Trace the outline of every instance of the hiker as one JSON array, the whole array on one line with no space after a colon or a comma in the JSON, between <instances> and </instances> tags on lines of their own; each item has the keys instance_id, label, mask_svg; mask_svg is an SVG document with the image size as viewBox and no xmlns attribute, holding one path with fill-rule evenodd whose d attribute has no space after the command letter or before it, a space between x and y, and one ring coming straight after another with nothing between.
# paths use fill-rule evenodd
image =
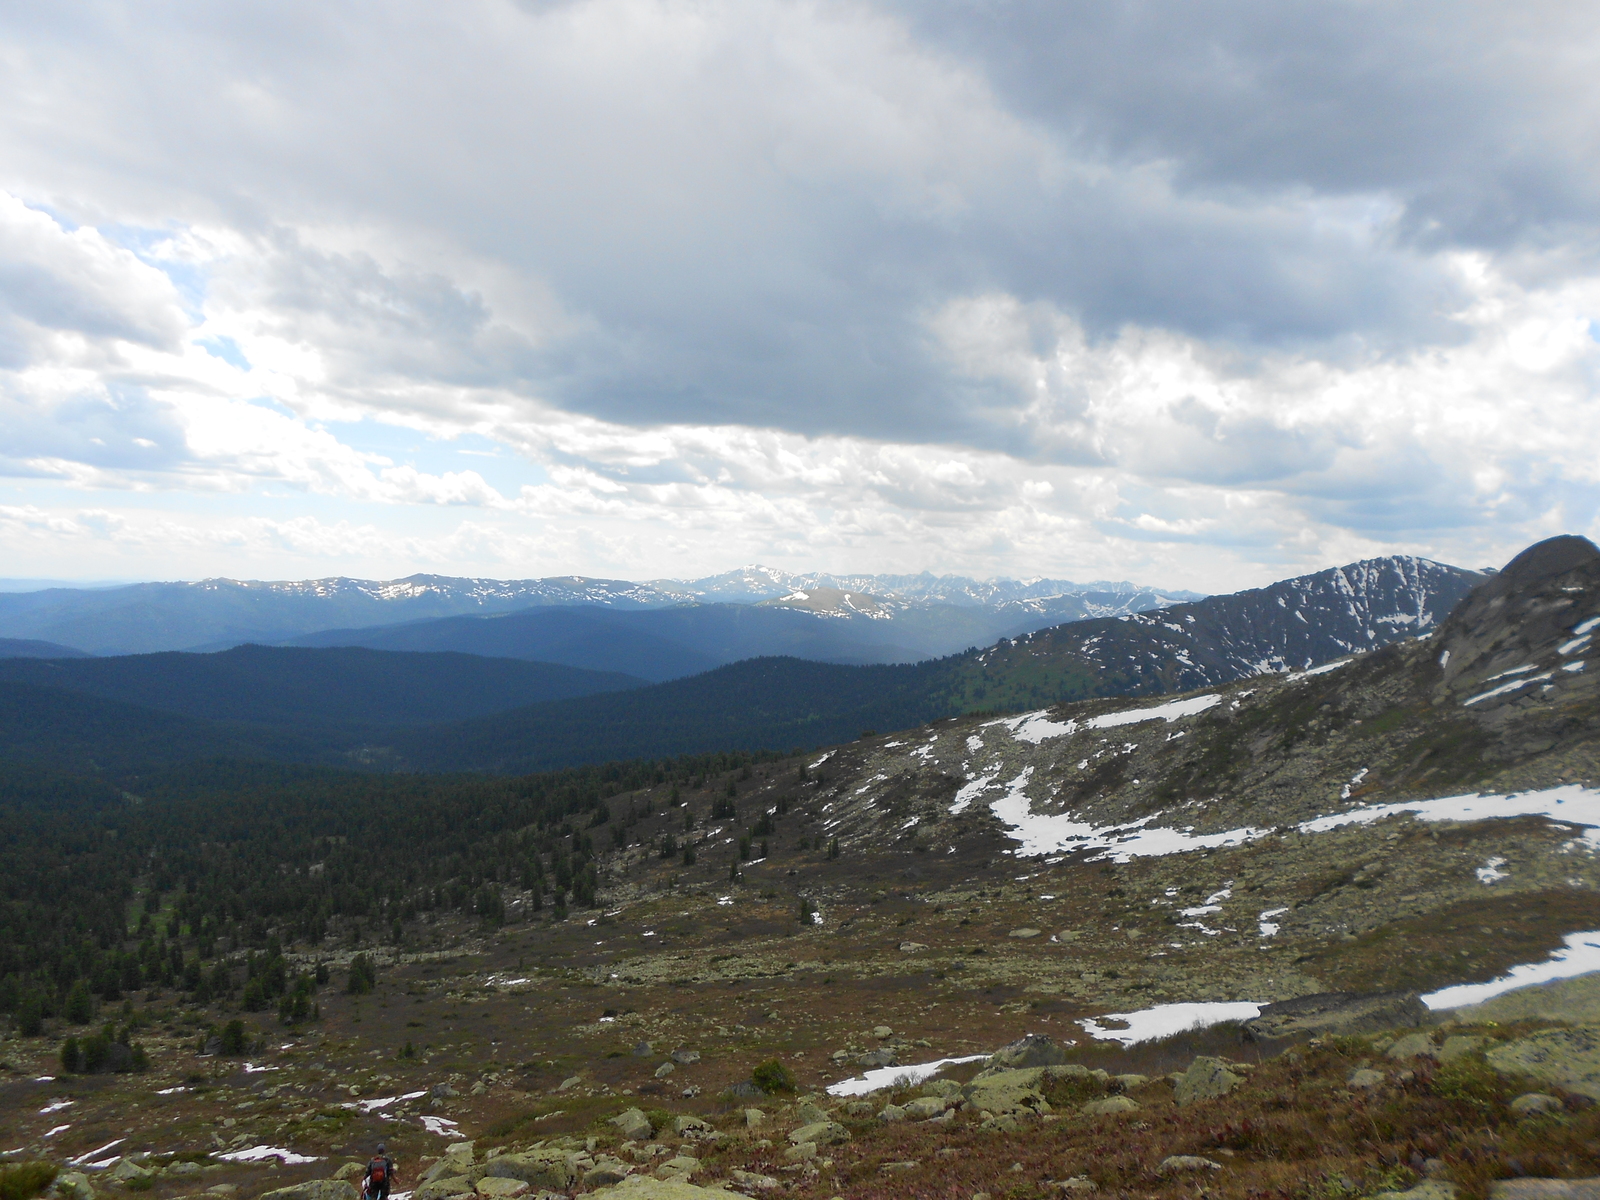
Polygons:
<instances>
[{"instance_id":1,"label":"hiker","mask_svg":"<svg viewBox=\"0 0 1600 1200\"><path fill-rule=\"evenodd\" d=\"M363 1180L362 1193L370 1200L387 1200L395 1172L395 1161L388 1156L385 1143L380 1142L376 1148L377 1154L369 1161Z\"/></svg>"}]
</instances>

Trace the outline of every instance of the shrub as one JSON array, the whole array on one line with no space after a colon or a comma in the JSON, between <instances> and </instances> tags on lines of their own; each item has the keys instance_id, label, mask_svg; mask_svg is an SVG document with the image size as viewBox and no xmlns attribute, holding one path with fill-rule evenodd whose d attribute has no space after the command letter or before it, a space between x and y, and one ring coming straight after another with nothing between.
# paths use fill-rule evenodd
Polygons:
<instances>
[{"instance_id":1,"label":"shrub","mask_svg":"<svg viewBox=\"0 0 1600 1200\"><path fill-rule=\"evenodd\" d=\"M792 1092L796 1090L796 1081L792 1072L778 1060L770 1060L757 1066L752 1072L752 1082L767 1093Z\"/></svg>"},{"instance_id":2,"label":"shrub","mask_svg":"<svg viewBox=\"0 0 1600 1200\"><path fill-rule=\"evenodd\" d=\"M48 1188L58 1174L58 1168L49 1163L34 1161L0 1167L0 1200L30 1200Z\"/></svg>"},{"instance_id":3,"label":"shrub","mask_svg":"<svg viewBox=\"0 0 1600 1200\"><path fill-rule=\"evenodd\" d=\"M65 1000L64 1013L70 1023L83 1026L93 1019L94 1004L87 980L80 978L71 988Z\"/></svg>"},{"instance_id":4,"label":"shrub","mask_svg":"<svg viewBox=\"0 0 1600 1200\"><path fill-rule=\"evenodd\" d=\"M22 1000L17 1013L17 1028L20 1035L27 1037L35 1037L41 1035L43 1028L43 998L36 992L31 992Z\"/></svg>"},{"instance_id":5,"label":"shrub","mask_svg":"<svg viewBox=\"0 0 1600 1200\"><path fill-rule=\"evenodd\" d=\"M245 1054L247 1045L244 1024L240 1019L233 1019L227 1023L222 1032L221 1039L220 1054L227 1056L239 1056Z\"/></svg>"},{"instance_id":6,"label":"shrub","mask_svg":"<svg viewBox=\"0 0 1600 1200\"><path fill-rule=\"evenodd\" d=\"M352 961L346 991L351 994L361 995L370 993L374 990L376 979L375 965L367 954L357 954Z\"/></svg>"}]
</instances>

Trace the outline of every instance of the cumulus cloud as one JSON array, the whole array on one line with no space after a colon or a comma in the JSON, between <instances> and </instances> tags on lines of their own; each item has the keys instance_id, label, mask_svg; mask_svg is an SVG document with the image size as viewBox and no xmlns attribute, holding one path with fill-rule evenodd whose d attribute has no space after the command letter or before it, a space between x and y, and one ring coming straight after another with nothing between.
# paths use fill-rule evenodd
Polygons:
<instances>
[{"instance_id":1,"label":"cumulus cloud","mask_svg":"<svg viewBox=\"0 0 1600 1200\"><path fill-rule=\"evenodd\" d=\"M1557 528L1595 532L1600 100L1592 22L1572 6L1338 5L1293 12L1250 0L1213 5L823 4L774 0L395 3L378 10L297 0L212 7L162 1L0 15L8 57L0 92L0 467L35 515L0 527L35 553L45 530L204 561L317 565L359 546L386 562L502 572L611 569L636 576L766 557L796 566L1155 576L1192 587L1231 587L1337 558L1398 548L1486 562ZM160 520L102 499L117 492L166 497Z\"/></svg>"}]
</instances>

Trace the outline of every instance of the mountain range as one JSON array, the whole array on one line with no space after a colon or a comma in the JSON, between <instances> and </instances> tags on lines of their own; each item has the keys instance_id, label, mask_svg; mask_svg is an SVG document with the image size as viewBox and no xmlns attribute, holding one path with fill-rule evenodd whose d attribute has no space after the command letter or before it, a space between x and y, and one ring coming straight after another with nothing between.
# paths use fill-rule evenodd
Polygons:
<instances>
[{"instance_id":1,"label":"mountain range","mask_svg":"<svg viewBox=\"0 0 1600 1200\"><path fill-rule=\"evenodd\" d=\"M560 607L487 618L450 618L381 630L380 647L244 647L209 654L173 653L65 660L0 660L0 694L11 693L0 728L6 756L70 771L138 770L156 712L165 742L159 758L247 757L413 771L521 772L618 759L821 745L973 711L1003 711L1098 696L1147 695L1308 666L1429 632L1485 575L1422 560L1396 557L1366 561L1257 589L1168 607L1157 617L1139 613L1080 621L961 653L912 663L849 665L759 654L759 647L789 635L811 650L841 622L779 604L703 604L654 610L614 611ZM126 709L126 739L118 733L117 706ZM864 614L854 619L875 629L888 623ZM74 716L74 696L89 706ZM570 661L516 661L539 656Z\"/></svg>"},{"instance_id":2,"label":"mountain range","mask_svg":"<svg viewBox=\"0 0 1600 1200\"><path fill-rule=\"evenodd\" d=\"M0 593L0 637L48 642L98 655L222 649L250 642L277 644L329 630L353 631L446 617L479 616L553 607L622 613L708 605L731 622L741 608L762 604L828 618L847 628L818 634L816 652L792 645L794 636L760 647L755 653L797 652L838 661L900 661L946 653L1063 621L1140 611L1195 597L1194 592L1164 592L1127 583L1082 585L1060 580L980 581L960 577L795 575L765 568L750 568L700 580L635 582L570 576L531 580L500 580L419 575L386 582L343 578L270 582L221 579Z\"/></svg>"}]
</instances>

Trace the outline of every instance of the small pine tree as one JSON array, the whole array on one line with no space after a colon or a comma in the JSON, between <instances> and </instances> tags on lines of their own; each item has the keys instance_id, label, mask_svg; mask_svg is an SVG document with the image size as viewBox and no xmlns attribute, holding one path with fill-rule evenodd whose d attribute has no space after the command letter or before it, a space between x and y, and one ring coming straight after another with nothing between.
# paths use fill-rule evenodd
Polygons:
<instances>
[{"instance_id":1,"label":"small pine tree","mask_svg":"<svg viewBox=\"0 0 1600 1200\"><path fill-rule=\"evenodd\" d=\"M696 860L696 854L694 846L686 842L684 845L682 853L682 861L685 866L691 866L695 864Z\"/></svg>"},{"instance_id":2,"label":"small pine tree","mask_svg":"<svg viewBox=\"0 0 1600 1200\"><path fill-rule=\"evenodd\" d=\"M830 859L837 859L840 855L840 850L838 838L834 837L830 842L828 847L827 856Z\"/></svg>"},{"instance_id":3,"label":"small pine tree","mask_svg":"<svg viewBox=\"0 0 1600 1200\"><path fill-rule=\"evenodd\" d=\"M64 1004L64 1014L69 1022L76 1025L87 1025L94 1017L94 1002L87 980L80 977L69 991Z\"/></svg>"}]
</instances>

